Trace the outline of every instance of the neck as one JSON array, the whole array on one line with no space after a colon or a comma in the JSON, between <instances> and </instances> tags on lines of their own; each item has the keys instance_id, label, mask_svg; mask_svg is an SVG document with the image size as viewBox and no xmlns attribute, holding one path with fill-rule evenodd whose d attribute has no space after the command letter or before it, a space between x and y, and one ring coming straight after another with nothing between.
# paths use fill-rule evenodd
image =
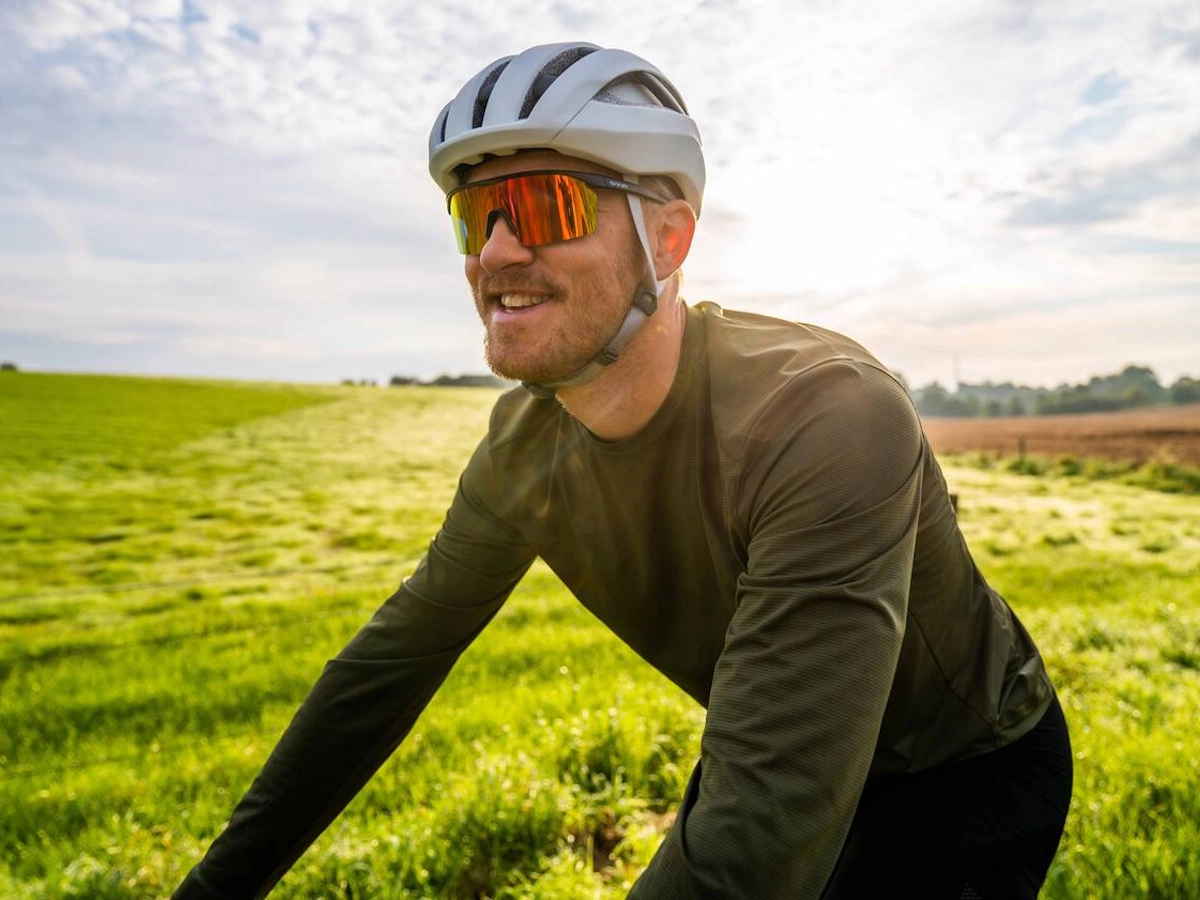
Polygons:
<instances>
[{"instance_id":1,"label":"neck","mask_svg":"<svg viewBox=\"0 0 1200 900\"><path fill-rule=\"evenodd\" d=\"M620 440L631 437L643 428L662 405L670 391L679 363L686 320L686 308L678 295L678 281L672 278L659 300L658 309L642 326L621 354L620 359L594 379L584 384L560 389L556 396L561 405L595 435L604 440Z\"/></svg>"}]
</instances>

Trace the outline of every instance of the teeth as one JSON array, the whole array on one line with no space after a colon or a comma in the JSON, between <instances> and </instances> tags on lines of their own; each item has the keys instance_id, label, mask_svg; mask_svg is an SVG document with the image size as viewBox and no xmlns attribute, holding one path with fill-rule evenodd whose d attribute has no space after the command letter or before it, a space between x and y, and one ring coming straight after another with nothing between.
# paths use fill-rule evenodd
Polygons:
<instances>
[{"instance_id":1,"label":"teeth","mask_svg":"<svg viewBox=\"0 0 1200 900\"><path fill-rule=\"evenodd\" d=\"M503 294L500 298L500 302L504 307L509 309L531 307L539 304L548 299L544 296L538 296L523 294Z\"/></svg>"}]
</instances>

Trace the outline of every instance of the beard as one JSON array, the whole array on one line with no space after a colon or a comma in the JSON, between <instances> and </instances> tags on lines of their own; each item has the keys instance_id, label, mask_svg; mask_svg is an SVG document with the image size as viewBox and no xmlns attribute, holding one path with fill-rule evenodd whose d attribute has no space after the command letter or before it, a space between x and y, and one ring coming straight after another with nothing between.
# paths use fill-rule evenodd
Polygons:
<instances>
[{"instance_id":1,"label":"beard","mask_svg":"<svg viewBox=\"0 0 1200 900\"><path fill-rule=\"evenodd\" d=\"M484 277L476 287L475 300L485 327L484 354L488 367L499 377L535 384L552 384L569 378L596 358L608 345L620 330L630 306L636 284L636 272L627 259L624 265L613 259L582 286L577 277L568 284L530 273ZM535 309L529 326L522 325L519 312L514 321L492 322L495 312L483 298L509 292L528 292L549 295L541 322ZM643 258L639 244L633 261Z\"/></svg>"},{"instance_id":2,"label":"beard","mask_svg":"<svg viewBox=\"0 0 1200 900\"><path fill-rule=\"evenodd\" d=\"M617 333L625 316L623 312L615 320L611 314L602 318L588 314L586 321L567 327L557 328L536 347L519 335L487 327L484 336L484 354L487 365L498 376L527 383L550 384L566 380L596 358Z\"/></svg>"}]
</instances>

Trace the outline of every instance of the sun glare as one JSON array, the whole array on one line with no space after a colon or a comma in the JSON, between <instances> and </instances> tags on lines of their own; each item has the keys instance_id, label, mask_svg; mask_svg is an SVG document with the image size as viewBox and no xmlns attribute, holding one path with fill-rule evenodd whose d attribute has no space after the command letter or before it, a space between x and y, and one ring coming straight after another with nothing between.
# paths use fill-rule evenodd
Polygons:
<instances>
[{"instance_id":1,"label":"sun glare","mask_svg":"<svg viewBox=\"0 0 1200 900\"><path fill-rule=\"evenodd\" d=\"M806 171L781 163L772 166L750 167L722 173L723 184L709 204L728 213L714 225L721 232L711 240L720 245L717 252L708 256L695 274L751 292L842 293L864 289L888 280L895 272L931 253L929 227L888 199L876 183L851 164Z\"/></svg>"}]
</instances>

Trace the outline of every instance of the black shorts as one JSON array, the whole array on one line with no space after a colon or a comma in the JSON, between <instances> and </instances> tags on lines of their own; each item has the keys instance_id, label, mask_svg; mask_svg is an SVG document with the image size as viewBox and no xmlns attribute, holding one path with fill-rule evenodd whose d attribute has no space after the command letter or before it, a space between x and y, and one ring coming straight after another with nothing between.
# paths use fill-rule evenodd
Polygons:
<instances>
[{"instance_id":1,"label":"black shorts","mask_svg":"<svg viewBox=\"0 0 1200 900\"><path fill-rule=\"evenodd\" d=\"M823 900L849 900L862 897L911 896L929 900L975 898L989 900L1035 900L1062 836L1071 796L1073 769L1068 730L1057 698L1036 727L1015 742L999 750L915 774L879 779L865 790L838 863L824 893Z\"/></svg>"}]
</instances>

